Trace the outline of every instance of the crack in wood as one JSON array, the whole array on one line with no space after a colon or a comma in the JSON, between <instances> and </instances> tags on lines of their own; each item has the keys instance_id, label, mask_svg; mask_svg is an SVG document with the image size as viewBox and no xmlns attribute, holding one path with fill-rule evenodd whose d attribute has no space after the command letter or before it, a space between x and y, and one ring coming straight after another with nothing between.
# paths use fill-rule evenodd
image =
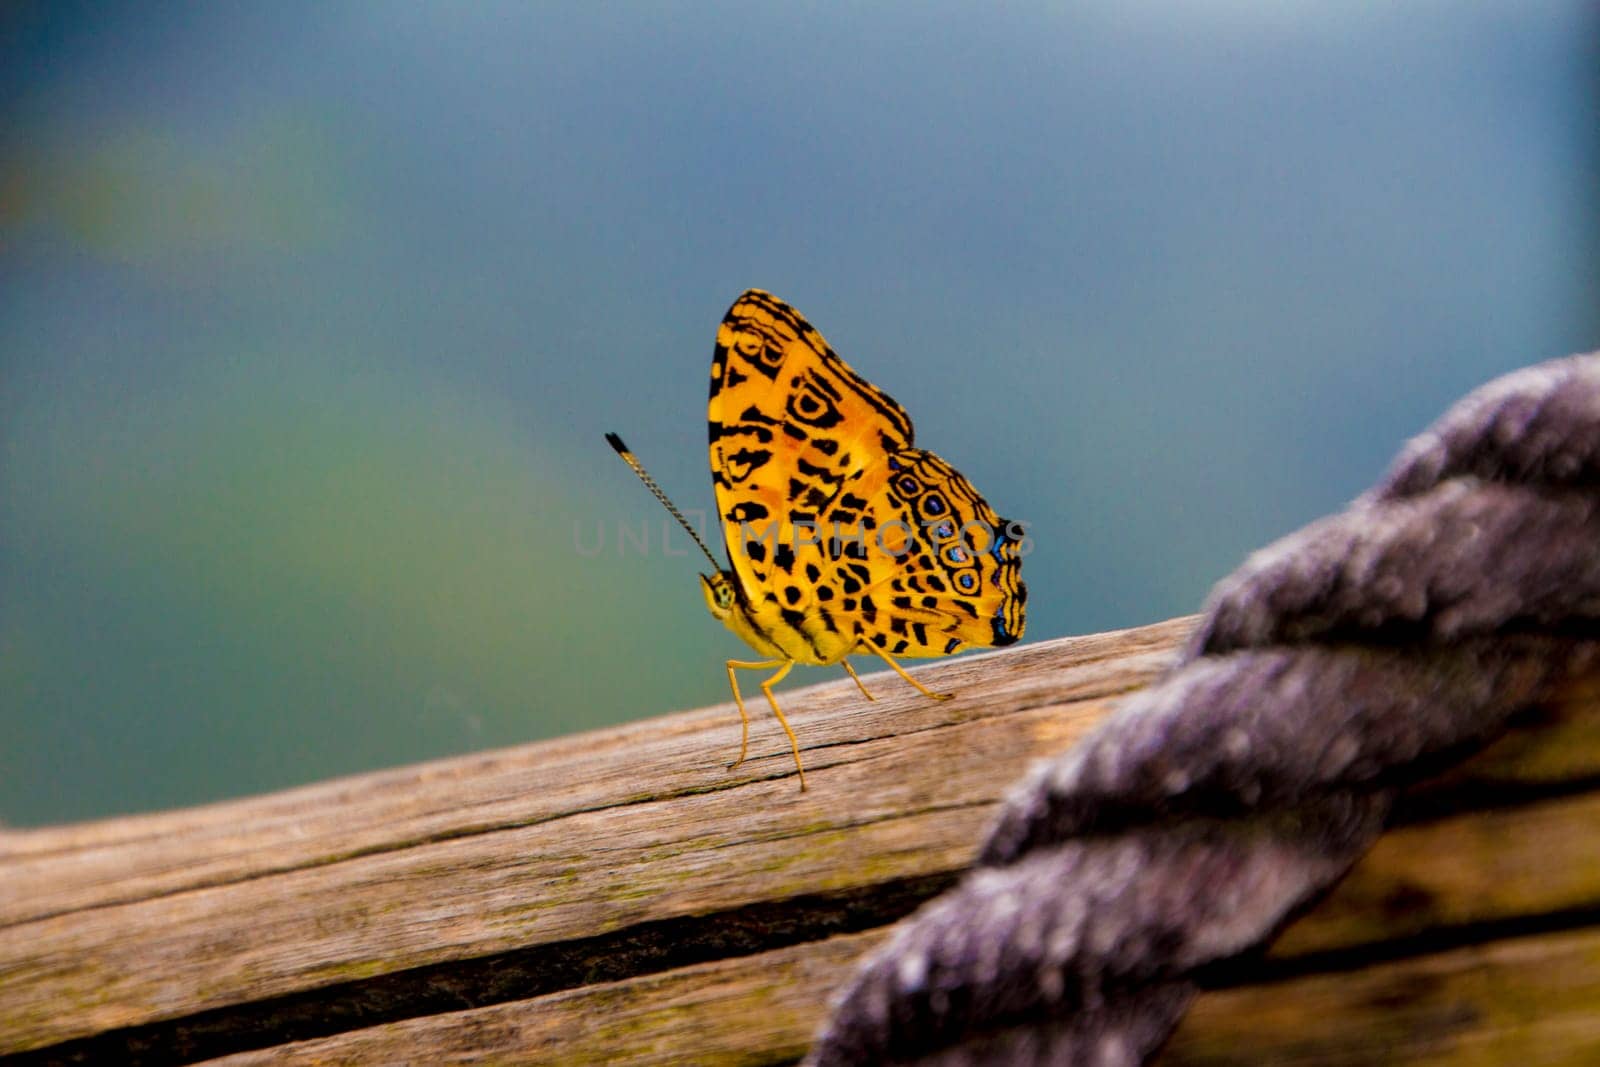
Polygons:
<instances>
[{"instance_id":1,"label":"crack in wood","mask_svg":"<svg viewBox=\"0 0 1600 1067\"><path fill-rule=\"evenodd\" d=\"M404 1020L476 1008L718 960L730 959L888 925L955 883L956 872L881 883L835 894L823 894L759 903L719 913L646 923L610 934L423 967L123 1029L1 1057L3 1067L30 1067L107 1063L138 1067L182 1064Z\"/></svg>"}]
</instances>

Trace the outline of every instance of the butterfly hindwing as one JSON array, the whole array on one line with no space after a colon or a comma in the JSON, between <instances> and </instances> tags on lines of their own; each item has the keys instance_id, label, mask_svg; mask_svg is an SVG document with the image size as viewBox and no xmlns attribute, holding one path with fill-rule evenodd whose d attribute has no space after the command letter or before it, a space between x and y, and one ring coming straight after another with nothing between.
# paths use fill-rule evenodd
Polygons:
<instances>
[{"instance_id":1,"label":"butterfly hindwing","mask_svg":"<svg viewBox=\"0 0 1600 1067\"><path fill-rule=\"evenodd\" d=\"M863 597L862 639L895 656L925 657L951 654L968 648L1010 645L1020 638L1025 624L1026 589L1020 578L1021 526L997 515L966 478L933 453L913 447L887 457L879 486L875 477L866 486L871 504L864 521L876 528L869 554L882 561Z\"/></svg>"}]
</instances>

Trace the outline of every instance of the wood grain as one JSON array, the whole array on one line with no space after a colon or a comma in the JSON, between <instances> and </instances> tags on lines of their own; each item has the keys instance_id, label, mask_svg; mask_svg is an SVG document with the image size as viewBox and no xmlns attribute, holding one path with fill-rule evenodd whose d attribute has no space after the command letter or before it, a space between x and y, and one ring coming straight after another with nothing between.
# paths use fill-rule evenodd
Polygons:
<instances>
[{"instance_id":1,"label":"wood grain","mask_svg":"<svg viewBox=\"0 0 1600 1067\"><path fill-rule=\"evenodd\" d=\"M1537 936L1502 939L1445 952L1381 963L1356 970L1310 975L1282 982L1202 994L1178 1029L1156 1067L1240 1067L1263 1064L1293 1064L1299 1067L1398 1067L1404 1065L1451 1067L1580 1067L1600 1061L1600 930L1587 928Z\"/></svg>"},{"instance_id":2,"label":"wood grain","mask_svg":"<svg viewBox=\"0 0 1600 1067\"><path fill-rule=\"evenodd\" d=\"M437 1063L490 1063L512 1059L543 1064L783 1064L799 1060L821 1022L829 993L860 956L887 937L887 931L877 930L515 1002L408 1021L207 1061L215 1067L246 1067L270 1063L290 1065L347 1065L423 1061Z\"/></svg>"}]
</instances>

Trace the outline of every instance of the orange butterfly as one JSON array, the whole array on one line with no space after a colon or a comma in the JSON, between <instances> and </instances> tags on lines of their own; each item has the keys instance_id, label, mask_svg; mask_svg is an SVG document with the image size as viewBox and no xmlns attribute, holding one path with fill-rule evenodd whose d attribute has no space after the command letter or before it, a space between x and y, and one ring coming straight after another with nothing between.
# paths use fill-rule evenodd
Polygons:
<instances>
[{"instance_id":1,"label":"orange butterfly","mask_svg":"<svg viewBox=\"0 0 1600 1067\"><path fill-rule=\"evenodd\" d=\"M874 653L921 693L940 700L903 670L894 656L931 657L1014 643L1024 634L1026 589L1021 579L1022 524L1001 519L965 478L933 453L913 447L912 421L898 403L855 373L795 309L761 290L749 290L737 299L722 321L712 362L708 427L712 478L731 569L724 569L615 433L606 438L691 535L713 564L714 574L700 576L709 611L765 658L727 661L729 680L742 720L741 752L732 769L746 759L749 721L734 671L776 668L760 685L791 744L802 790L806 786L797 741L771 690L795 664L842 664L870 700L847 655Z\"/></svg>"}]
</instances>

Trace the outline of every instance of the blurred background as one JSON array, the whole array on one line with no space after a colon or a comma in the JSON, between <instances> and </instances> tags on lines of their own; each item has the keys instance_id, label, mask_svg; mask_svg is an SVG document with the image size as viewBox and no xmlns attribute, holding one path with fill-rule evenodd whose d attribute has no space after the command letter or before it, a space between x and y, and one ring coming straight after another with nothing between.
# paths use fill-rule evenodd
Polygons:
<instances>
[{"instance_id":1,"label":"blurred background","mask_svg":"<svg viewBox=\"0 0 1600 1067\"><path fill-rule=\"evenodd\" d=\"M1028 640L1132 626L1188 612L1250 551L1343 504L1378 477L1399 445L1470 388L1513 367L1600 346L1600 8L1591 2L1247 3L1037 5L69 3L39 0L0 7L0 822L28 825L191 803L578 730L728 699L721 660L746 650L704 612L693 558L661 553L664 514L601 439L618 430L685 510L710 505L704 429L707 366L719 317L744 287L762 286L797 305L858 370L911 411L919 439L965 472L1003 514L1032 524Z\"/></svg>"}]
</instances>

